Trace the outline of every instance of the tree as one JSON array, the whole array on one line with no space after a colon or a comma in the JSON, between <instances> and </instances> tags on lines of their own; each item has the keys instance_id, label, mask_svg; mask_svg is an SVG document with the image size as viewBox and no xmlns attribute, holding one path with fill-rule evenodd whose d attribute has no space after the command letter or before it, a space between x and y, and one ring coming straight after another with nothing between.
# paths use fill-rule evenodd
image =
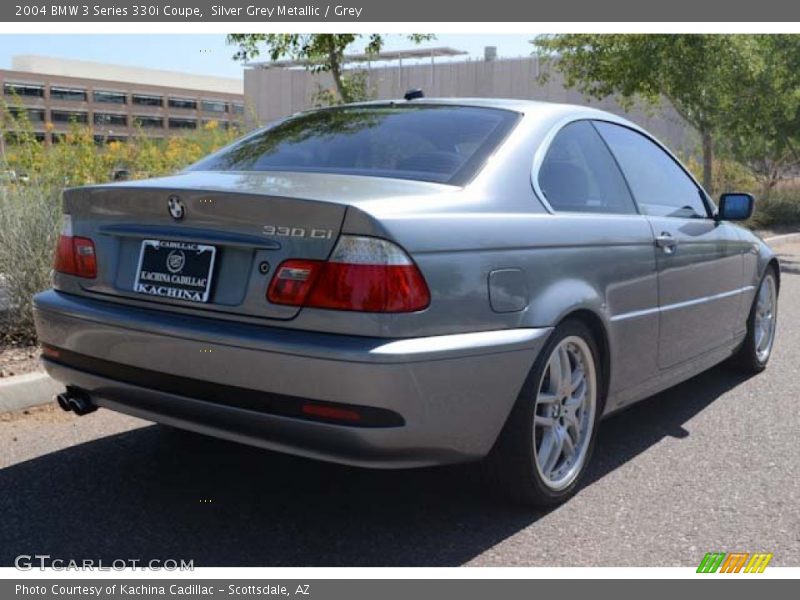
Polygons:
<instances>
[{"instance_id":1,"label":"tree","mask_svg":"<svg viewBox=\"0 0 800 600\"><path fill-rule=\"evenodd\" d=\"M796 172L800 164L800 35L753 35L746 37L747 60L743 63L748 68L740 68L734 83L735 91L726 95L719 147L721 151L749 169L761 184L763 194L767 194L783 179Z\"/></svg>"},{"instance_id":2,"label":"tree","mask_svg":"<svg viewBox=\"0 0 800 600\"><path fill-rule=\"evenodd\" d=\"M741 72L748 70L756 48L746 39L753 36L714 35L580 34L538 36L533 42L537 54L563 74L567 86L576 88L584 94L598 99L616 95L624 105L630 105L637 97L656 105L665 98L683 119L700 133L702 145L704 187L711 193L715 138L726 118L726 111L732 107L731 97L737 95Z\"/></svg>"},{"instance_id":3,"label":"tree","mask_svg":"<svg viewBox=\"0 0 800 600\"><path fill-rule=\"evenodd\" d=\"M323 72L330 73L339 99L343 102L362 100L364 86L359 85L358 81L351 81L344 69L345 55L347 48L365 36L358 34L231 34L227 36L228 44L237 45L239 49L234 55L234 60L247 61L260 55L260 45L264 45L269 56L272 61L288 58L304 62L309 70L316 73ZM367 36L365 53L369 55L378 55L384 44L384 36L380 34L371 34ZM411 34L407 38L416 44L436 37L428 34Z\"/></svg>"}]
</instances>

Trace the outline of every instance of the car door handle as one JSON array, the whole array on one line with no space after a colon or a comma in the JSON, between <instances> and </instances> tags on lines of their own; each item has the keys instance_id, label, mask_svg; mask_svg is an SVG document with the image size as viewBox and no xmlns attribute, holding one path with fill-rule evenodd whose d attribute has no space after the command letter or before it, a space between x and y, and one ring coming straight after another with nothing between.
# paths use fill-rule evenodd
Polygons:
<instances>
[{"instance_id":1,"label":"car door handle","mask_svg":"<svg viewBox=\"0 0 800 600\"><path fill-rule=\"evenodd\" d=\"M675 249L678 244L678 242L672 235L667 232L662 232L661 234L655 237L655 243L657 247L663 249L667 253L672 253Z\"/></svg>"}]
</instances>

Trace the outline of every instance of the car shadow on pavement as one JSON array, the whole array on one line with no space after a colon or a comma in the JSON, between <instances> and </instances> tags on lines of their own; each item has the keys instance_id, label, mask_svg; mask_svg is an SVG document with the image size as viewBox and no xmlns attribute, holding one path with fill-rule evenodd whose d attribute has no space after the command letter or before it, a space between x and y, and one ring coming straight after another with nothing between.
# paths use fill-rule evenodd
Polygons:
<instances>
[{"instance_id":1,"label":"car shadow on pavement","mask_svg":"<svg viewBox=\"0 0 800 600\"><path fill-rule=\"evenodd\" d=\"M0 565L11 565L18 554L46 554L66 560L90 558L107 562L117 559L192 559L196 566L453 566L463 564L543 517L545 513L505 504L490 492L476 465L406 471L361 470L295 458L153 425L85 443L0 470ZM664 438L688 436L684 423L745 379L720 366L604 421L587 485L592 484Z\"/></svg>"}]
</instances>

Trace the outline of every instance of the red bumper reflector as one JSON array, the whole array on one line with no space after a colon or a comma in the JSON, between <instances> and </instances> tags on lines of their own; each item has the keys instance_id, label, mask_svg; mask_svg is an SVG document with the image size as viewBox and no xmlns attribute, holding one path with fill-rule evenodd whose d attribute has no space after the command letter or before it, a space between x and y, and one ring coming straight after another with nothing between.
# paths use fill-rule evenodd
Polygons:
<instances>
[{"instance_id":1,"label":"red bumper reflector","mask_svg":"<svg viewBox=\"0 0 800 600\"><path fill-rule=\"evenodd\" d=\"M302 413L312 416L328 419L353 422L360 421L361 417L359 413L354 410L330 406L314 404L304 404L302 407Z\"/></svg>"},{"instance_id":2,"label":"red bumper reflector","mask_svg":"<svg viewBox=\"0 0 800 600\"><path fill-rule=\"evenodd\" d=\"M59 350L55 348L45 345L44 344L41 348L42 355L48 357L55 358L59 358L60 354Z\"/></svg>"}]
</instances>

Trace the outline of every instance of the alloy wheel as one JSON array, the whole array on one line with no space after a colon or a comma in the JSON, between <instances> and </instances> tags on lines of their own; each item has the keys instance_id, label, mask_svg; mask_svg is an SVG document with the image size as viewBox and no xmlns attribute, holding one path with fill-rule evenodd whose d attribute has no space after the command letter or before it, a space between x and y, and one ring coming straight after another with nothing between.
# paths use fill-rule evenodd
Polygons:
<instances>
[{"instance_id":1,"label":"alloy wheel","mask_svg":"<svg viewBox=\"0 0 800 600\"><path fill-rule=\"evenodd\" d=\"M571 336L563 339L553 350L548 360L539 384L534 413L533 446L536 468L544 484L553 491L559 491L569 486L579 475L585 461L594 425L597 396L597 379L594 358L589 346L581 337Z\"/></svg>"},{"instance_id":2,"label":"alloy wheel","mask_svg":"<svg viewBox=\"0 0 800 600\"><path fill-rule=\"evenodd\" d=\"M773 345L776 320L776 286L774 277L767 275L762 282L758 292L754 323L755 327L754 338L756 356L761 363L765 363L769 356Z\"/></svg>"}]
</instances>

